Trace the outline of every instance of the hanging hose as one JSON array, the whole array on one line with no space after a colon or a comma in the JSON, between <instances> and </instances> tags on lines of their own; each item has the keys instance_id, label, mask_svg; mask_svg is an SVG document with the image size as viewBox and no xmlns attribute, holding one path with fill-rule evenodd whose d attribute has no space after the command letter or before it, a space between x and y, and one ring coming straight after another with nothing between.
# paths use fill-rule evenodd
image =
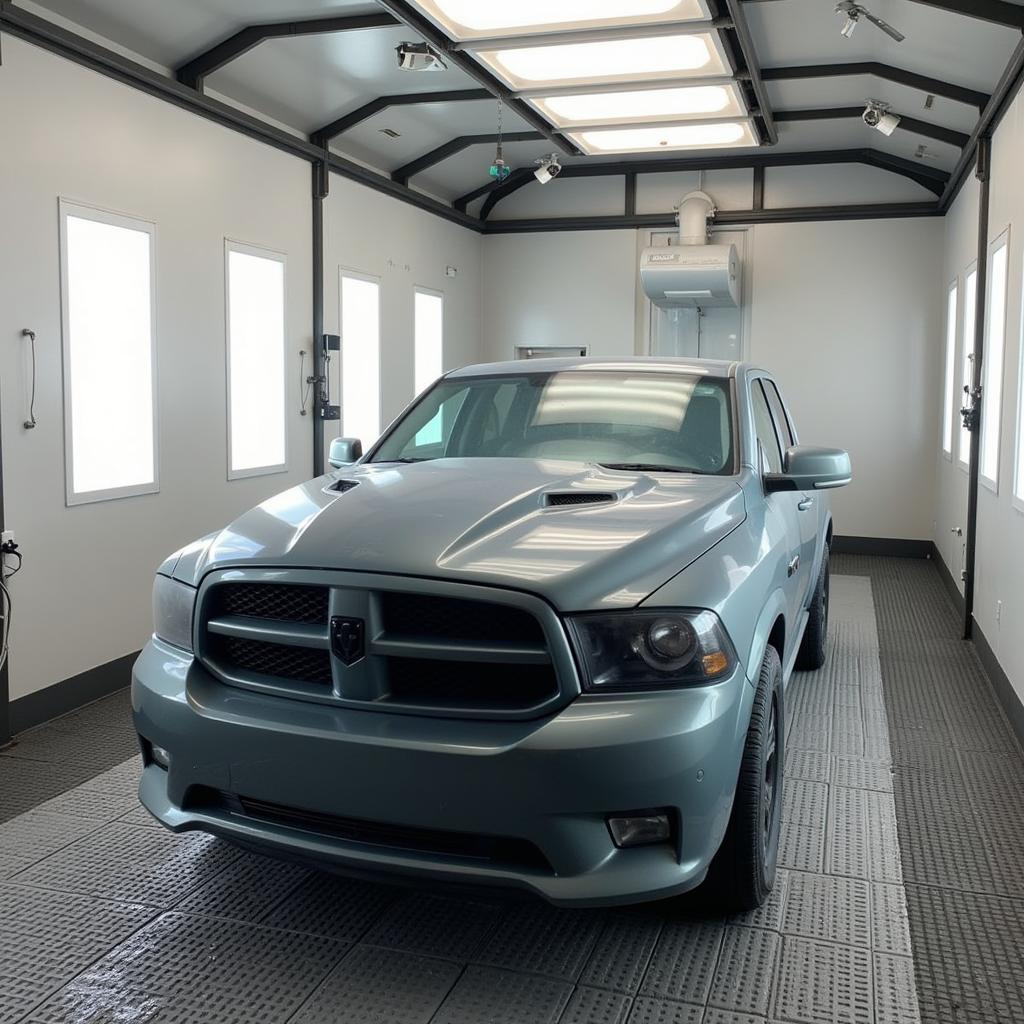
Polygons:
<instances>
[{"instance_id":1,"label":"hanging hose","mask_svg":"<svg viewBox=\"0 0 1024 1024\"><path fill-rule=\"evenodd\" d=\"M26 328L21 331L22 337L28 337L30 341L31 363L31 380L29 414L29 418L22 423L25 430L35 429L37 422L34 413L34 407L36 392L36 361L35 342L36 336L33 330Z\"/></svg>"}]
</instances>

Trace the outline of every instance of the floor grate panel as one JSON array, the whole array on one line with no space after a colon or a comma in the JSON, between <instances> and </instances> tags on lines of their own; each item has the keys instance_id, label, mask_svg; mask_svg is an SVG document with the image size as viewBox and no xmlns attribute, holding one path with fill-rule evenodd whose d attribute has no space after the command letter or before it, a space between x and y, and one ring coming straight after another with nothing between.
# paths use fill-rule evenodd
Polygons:
<instances>
[{"instance_id":1,"label":"floor grate panel","mask_svg":"<svg viewBox=\"0 0 1024 1024\"><path fill-rule=\"evenodd\" d=\"M988 748L980 742L992 709L962 715L963 743L956 745L954 711L966 685L946 670L942 699L924 703L929 685L918 677L929 645L910 641L897 673L907 689L894 694L878 630L873 581L837 573L833 580L832 655L822 672L795 674L787 691L788 738L785 819L776 889L760 911L712 918L691 903L573 912L513 896L464 896L350 880L264 859L199 834L168 834L133 802L141 763L132 750L117 763L69 759L63 776L51 760L58 745L88 747L94 730L100 752L127 749L111 722L127 708L121 696L61 720L0 764L0 807L36 808L0 826L0 893L16 892L16 912L0 927L0 1024L243 1024L343 1024L360 1021L400 1024L756 1024L987 1024L1024 997L1011 952L1022 925L998 897L1014 880L1017 819L1004 813L997 827L983 833L984 822L1019 791L1023 767L998 733ZM962 893L951 907L933 881L949 879L958 848L907 842L908 827L929 828L933 814L946 814L975 843L978 893ZM1000 960L983 965L970 956L954 971L925 970L912 959L944 921L949 949L987 949ZM919 1014L917 989L925 1006L966 1006L976 1017ZM28 780L20 798L7 793L6 777ZM1002 943L984 933L978 918L1002 928ZM903 713L914 716L911 730L893 723ZM37 781L52 769L53 785ZM949 793L952 777L963 792Z\"/></svg>"},{"instance_id":2,"label":"floor grate panel","mask_svg":"<svg viewBox=\"0 0 1024 1024\"><path fill-rule=\"evenodd\" d=\"M921 1020L928 1024L1016 1024L1024 1018L1024 889L1024 758L972 647L958 639L962 625L935 565L925 560L837 556L834 571L869 576L875 598L886 711L893 757L893 788L904 877L909 944L896 888L872 889L878 1021L899 1024L912 1018L902 996L907 977L915 977Z\"/></svg>"}]
</instances>

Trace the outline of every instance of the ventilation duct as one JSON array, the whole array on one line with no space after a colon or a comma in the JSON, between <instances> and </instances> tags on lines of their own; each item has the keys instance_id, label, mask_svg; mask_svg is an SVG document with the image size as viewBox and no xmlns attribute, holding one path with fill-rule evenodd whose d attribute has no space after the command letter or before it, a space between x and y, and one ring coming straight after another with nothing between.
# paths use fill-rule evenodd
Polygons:
<instances>
[{"instance_id":1,"label":"ventilation duct","mask_svg":"<svg viewBox=\"0 0 1024 1024\"><path fill-rule=\"evenodd\" d=\"M644 292L658 308L703 308L739 306L740 290L740 271L735 246L708 244L709 221L717 210L713 199L704 191L694 191L683 198L678 209L679 237L677 245L645 248L641 254L640 277Z\"/></svg>"}]
</instances>

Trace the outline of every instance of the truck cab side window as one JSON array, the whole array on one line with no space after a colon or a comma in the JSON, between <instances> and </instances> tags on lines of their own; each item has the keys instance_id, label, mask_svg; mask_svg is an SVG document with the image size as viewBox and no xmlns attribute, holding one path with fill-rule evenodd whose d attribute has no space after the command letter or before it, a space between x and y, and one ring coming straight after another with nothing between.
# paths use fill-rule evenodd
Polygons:
<instances>
[{"instance_id":1,"label":"truck cab side window","mask_svg":"<svg viewBox=\"0 0 1024 1024\"><path fill-rule=\"evenodd\" d=\"M751 405L753 412L756 435L764 456L764 470L769 473L782 473L782 452L772 419L772 415L760 381L756 380L751 382Z\"/></svg>"},{"instance_id":2,"label":"truck cab side window","mask_svg":"<svg viewBox=\"0 0 1024 1024\"><path fill-rule=\"evenodd\" d=\"M789 418L777 387L773 381L763 378L761 382L764 387L784 449L794 446L797 442L792 430Z\"/></svg>"}]
</instances>

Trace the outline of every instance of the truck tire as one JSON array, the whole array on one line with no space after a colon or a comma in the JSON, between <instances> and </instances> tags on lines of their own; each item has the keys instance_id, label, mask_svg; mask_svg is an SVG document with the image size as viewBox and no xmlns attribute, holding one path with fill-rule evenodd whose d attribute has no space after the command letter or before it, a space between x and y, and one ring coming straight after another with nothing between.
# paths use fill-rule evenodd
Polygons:
<instances>
[{"instance_id":1,"label":"truck tire","mask_svg":"<svg viewBox=\"0 0 1024 1024\"><path fill-rule=\"evenodd\" d=\"M730 819L724 840L712 864L703 887L704 902L719 911L734 912L753 910L762 905L771 893L775 881L782 810L785 747L784 740L785 719L784 715L781 661L774 647L768 646L763 660L746 740Z\"/></svg>"},{"instance_id":2,"label":"truck tire","mask_svg":"<svg viewBox=\"0 0 1024 1024\"><path fill-rule=\"evenodd\" d=\"M829 558L829 549L827 544L824 549L821 566L809 609L809 616L795 662L795 668L804 671L812 671L821 668L826 661L830 581Z\"/></svg>"}]
</instances>

